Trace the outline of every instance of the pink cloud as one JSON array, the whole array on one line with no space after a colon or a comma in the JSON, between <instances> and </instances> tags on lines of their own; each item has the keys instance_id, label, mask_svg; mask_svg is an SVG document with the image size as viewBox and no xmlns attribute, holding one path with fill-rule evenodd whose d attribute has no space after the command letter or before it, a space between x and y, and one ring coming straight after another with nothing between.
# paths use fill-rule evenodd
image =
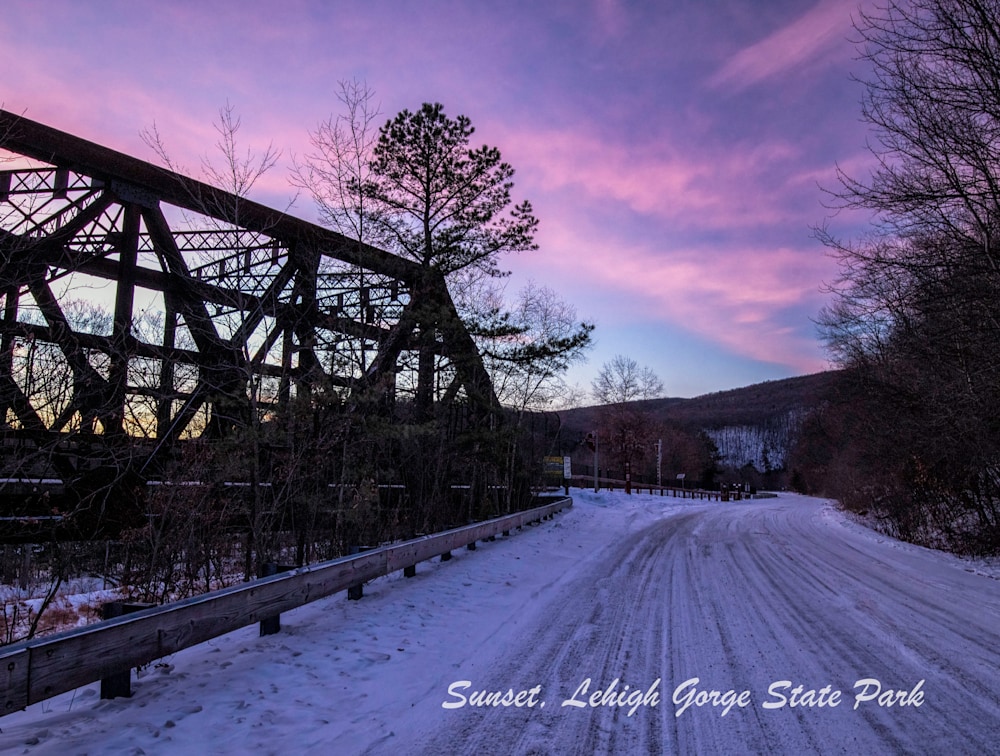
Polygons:
<instances>
[{"instance_id":1,"label":"pink cloud","mask_svg":"<svg viewBox=\"0 0 1000 756\"><path fill-rule=\"evenodd\" d=\"M793 313L797 310L815 311L821 302L818 282L834 276L833 262L819 250L804 251L787 248L768 249L750 246L723 250L682 249L666 252L639 245L624 245L620 240L600 238L562 223L544 234L543 245L547 274L573 289L599 288L605 300L614 303L606 310L586 313L600 322L667 321L733 352L752 359L785 365L806 373L826 368L826 361L819 356L814 337L802 335L801 317ZM591 306L599 300L590 297Z\"/></svg>"},{"instance_id":2,"label":"pink cloud","mask_svg":"<svg viewBox=\"0 0 1000 756\"><path fill-rule=\"evenodd\" d=\"M619 202L636 212L658 216L682 226L719 229L771 224L789 220L788 204L781 196L787 180L776 167L792 165L799 152L791 144L775 140L747 147L735 145L722 152L708 152L702 155L688 154L664 144L654 146L607 142L582 133L549 131L511 134L504 136L505 152L534 186L544 192L565 189L580 190L592 200Z\"/></svg>"},{"instance_id":3,"label":"pink cloud","mask_svg":"<svg viewBox=\"0 0 1000 756\"><path fill-rule=\"evenodd\" d=\"M842 55L851 48L844 43L851 28L851 12L857 8L857 2L841 0L821 0L812 9L766 37L733 55L709 80L711 87L743 89L783 73Z\"/></svg>"}]
</instances>

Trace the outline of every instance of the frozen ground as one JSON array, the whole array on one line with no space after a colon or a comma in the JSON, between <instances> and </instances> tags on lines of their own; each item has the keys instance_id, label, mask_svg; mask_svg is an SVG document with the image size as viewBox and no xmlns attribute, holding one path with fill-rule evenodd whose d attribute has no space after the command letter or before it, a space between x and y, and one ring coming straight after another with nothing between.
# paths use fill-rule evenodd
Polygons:
<instances>
[{"instance_id":1,"label":"frozen ground","mask_svg":"<svg viewBox=\"0 0 1000 756\"><path fill-rule=\"evenodd\" d=\"M337 596L283 615L281 634L260 639L251 627L175 655L139 674L131 700L99 701L96 684L0 719L0 753L207 753L344 754L835 753L997 753L1000 741L1000 580L990 567L892 541L845 519L824 501L789 495L757 502L712 503L575 491L573 509L542 524L460 553L450 562L420 564L416 579L394 575L370 583L359 603ZM475 691L511 692L494 698L523 706L471 706Z\"/></svg>"}]
</instances>

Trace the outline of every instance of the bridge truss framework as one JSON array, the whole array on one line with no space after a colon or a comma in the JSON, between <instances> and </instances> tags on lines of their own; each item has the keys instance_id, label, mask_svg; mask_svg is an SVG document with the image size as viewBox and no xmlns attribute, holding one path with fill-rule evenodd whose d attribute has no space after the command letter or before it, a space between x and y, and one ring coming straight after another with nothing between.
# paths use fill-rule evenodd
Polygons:
<instances>
[{"instance_id":1,"label":"bridge truss framework","mask_svg":"<svg viewBox=\"0 0 1000 756\"><path fill-rule=\"evenodd\" d=\"M439 274L405 259L219 189L5 111L0 111L0 148L10 160L0 170L0 431L22 437L100 437L103 443L144 439L143 469L184 437L223 437L257 413L258 419L316 391L334 392L347 406L361 398L392 416L401 401L418 422L455 403L476 407L483 418L499 409L491 381Z\"/></svg>"}]
</instances>

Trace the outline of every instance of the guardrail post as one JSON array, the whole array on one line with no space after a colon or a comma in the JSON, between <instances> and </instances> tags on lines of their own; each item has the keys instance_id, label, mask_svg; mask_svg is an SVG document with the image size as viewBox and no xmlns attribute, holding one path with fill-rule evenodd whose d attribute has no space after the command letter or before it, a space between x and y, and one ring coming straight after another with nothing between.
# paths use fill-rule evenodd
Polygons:
<instances>
[{"instance_id":1,"label":"guardrail post","mask_svg":"<svg viewBox=\"0 0 1000 756\"><path fill-rule=\"evenodd\" d=\"M260 620L259 637L276 634L280 631L280 614ZM271 576L296 569L295 565L281 565L271 562L262 563L258 576L260 578Z\"/></svg>"},{"instance_id":2,"label":"guardrail post","mask_svg":"<svg viewBox=\"0 0 1000 756\"><path fill-rule=\"evenodd\" d=\"M440 561L443 562L449 561L452 557L452 555L450 551L446 551L440 555Z\"/></svg>"},{"instance_id":3,"label":"guardrail post","mask_svg":"<svg viewBox=\"0 0 1000 756\"><path fill-rule=\"evenodd\" d=\"M131 669L102 678L100 699L112 699L118 697L131 697ZM115 618L153 606L155 604L147 603L108 602L103 604L100 611L101 619L105 620Z\"/></svg>"},{"instance_id":4,"label":"guardrail post","mask_svg":"<svg viewBox=\"0 0 1000 756\"><path fill-rule=\"evenodd\" d=\"M359 583L348 587L347 596L348 600L360 600L363 596L363 584ZM349 550L349 554L353 555L362 553L371 549L371 547L361 546L351 546Z\"/></svg>"},{"instance_id":5,"label":"guardrail post","mask_svg":"<svg viewBox=\"0 0 1000 756\"><path fill-rule=\"evenodd\" d=\"M404 567L403 571L404 577L410 578L416 576L416 565L410 565L405 567Z\"/></svg>"}]
</instances>

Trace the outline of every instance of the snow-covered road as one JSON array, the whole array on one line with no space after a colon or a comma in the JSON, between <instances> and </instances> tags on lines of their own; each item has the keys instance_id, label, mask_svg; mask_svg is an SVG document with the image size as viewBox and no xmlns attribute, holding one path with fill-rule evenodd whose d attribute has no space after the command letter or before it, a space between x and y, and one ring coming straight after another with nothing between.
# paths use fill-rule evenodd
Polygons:
<instances>
[{"instance_id":1,"label":"snow-covered road","mask_svg":"<svg viewBox=\"0 0 1000 756\"><path fill-rule=\"evenodd\" d=\"M834 525L814 502L787 500L719 506L674 515L647 526L610 547L548 600L548 611L523 633L520 653L504 652L474 684L490 690L539 682L545 710L463 710L434 742L437 752L490 752L499 735L511 752L618 753L985 753L1000 750L1000 583L942 564L920 551L895 549ZM878 704L888 689L908 692L904 700L894 695L892 707ZM592 709L593 692L607 691L617 678L619 696L600 696ZM651 685L659 678L657 707L645 707ZM718 703L695 692L716 690Z\"/></svg>"},{"instance_id":2,"label":"snow-covered road","mask_svg":"<svg viewBox=\"0 0 1000 756\"><path fill-rule=\"evenodd\" d=\"M415 579L390 576L367 585L363 601L325 600L283 616L282 635L258 639L252 627L177 655L140 677L131 700L98 701L95 685L0 719L0 751L40 753L515 753L998 753L1000 740L1000 582L967 561L891 541L847 521L822 500L788 495L755 502L696 504L658 497L574 492L575 507L551 521L459 554L451 562L421 565Z\"/></svg>"}]
</instances>

